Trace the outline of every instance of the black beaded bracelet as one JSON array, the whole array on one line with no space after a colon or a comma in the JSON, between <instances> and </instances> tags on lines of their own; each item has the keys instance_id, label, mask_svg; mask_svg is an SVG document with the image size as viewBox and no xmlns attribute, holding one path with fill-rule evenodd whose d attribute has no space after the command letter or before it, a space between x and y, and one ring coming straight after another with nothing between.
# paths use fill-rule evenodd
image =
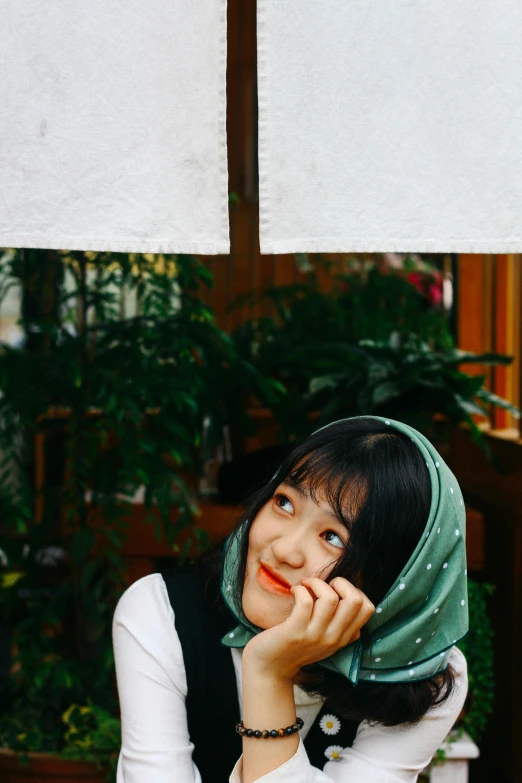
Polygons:
<instances>
[{"instance_id":1,"label":"black beaded bracelet","mask_svg":"<svg viewBox=\"0 0 522 783\"><path fill-rule=\"evenodd\" d=\"M291 735L298 732L303 727L304 723L301 718L297 717L294 724L285 728L269 730L256 730L245 728L242 720L236 724L236 732L242 736L257 738L277 738Z\"/></svg>"}]
</instances>

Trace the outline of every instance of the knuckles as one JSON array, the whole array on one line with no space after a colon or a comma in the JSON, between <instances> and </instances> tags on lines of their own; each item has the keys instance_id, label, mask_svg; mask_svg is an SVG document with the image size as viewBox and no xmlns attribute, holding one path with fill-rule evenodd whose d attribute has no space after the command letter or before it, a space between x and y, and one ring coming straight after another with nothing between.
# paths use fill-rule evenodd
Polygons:
<instances>
[{"instance_id":1,"label":"knuckles","mask_svg":"<svg viewBox=\"0 0 522 783\"><path fill-rule=\"evenodd\" d=\"M332 590L331 594L329 594L323 597L323 599L328 605L332 607L336 606L339 602L339 596L335 593Z\"/></svg>"},{"instance_id":2,"label":"knuckles","mask_svg":"<svg viewBox=\"0 0 522 783\"><path fill-rule=\"evenodd\" d=\"M365 605L365 599L363 595L360 592L352 598L350 602L353 606L359 610Z\"/></svg>"},{"instance_id":3,"label":"knuckles","mask_svg":"<svg viewBox=\"0 0 522 783\"><path fill-rule=\"evenodd\" d=\"M362 609L363 607L364 609L364 613L368 618L372 616L375 612L375 606L365 595L363 605Z\"/></svg>"},{"instance_id":4,"label":"knuckles","mask_svg":"<svg viewBox=\"0 0 522 783\"><path fill-rule=\"evenodd\" d=\"M307 647L314 649L321 658L327 657L348 644L358 640L361 635L360 629L375 612L375 607L365 594L343 577L335 577L330 584L322 581L322 585L329 587L328 591L322 590L320 595L313 597L308 587L301 585L296 586L295 597L305 609L312 610L316 601L320 601L322 605L333 609L337 606L343 607L343 614L346 614L346 621L350 618L349 627L345 626L342 632L338 629L334 631L328 627L322 629L308 628L304 630L297 630L292 634L291 645L297 650Z\"/></svg>"},{"instance_id":5,"label":"knuckles","mask_svg":"<svg viewBox=\"0 0 522 783\"><path fill-rule=\"evenodd\" d=\"M297 594L300 595L303 601L312 602L313 604L313 598L310 592L303 586L301 586L296 589Z\"/></svg>"},{"instance_id":6,"label":"knuckles","mask_svg":"<svg viewBox=\"0 0 522 783\"><path fill-rule=\"evenodd\" d=\"M348 580L343 577L337 576L332 580L329 584L336 589L344 589L349 588L356 589Z\"/></svg>"},{"instance_id":7,"label":"knuckles","mask_svg":"<svg viewBox=\"0 0 522 783\"><path fill-rule=\"evenodd\" d=\"M358 611L364 609L364 614L368 614L368 617L372 616L375 611L375 607L373 604L364 593L343 577L336 577L330 582L330 586L340 593L341 593L343 599Z\"/></svg>"},{"instance_id":8,"label":"knuckles","mask_svg":"<svg viewBox=\"0 0 522 783\"><path fill-rule=\"evenodd\" d=\"M276 646L277 650L286 649L289 654L289 658L298 662L300 666L321 660L335 653L340 649L360 639L362 627L375 612L375 607L365 594L343 577L335 577L330 584L320 580L322 585L295 585L293 590L297 611L281 624L282 633ZM307 617L308 611L312 615L316 601L324 608L328 607L327 611L319 612L319 627ZM281 657L280 653L273 658L274 666ZM273 635L272 629L268 629L265 633ZM263 632L257 638L262 640Z\"/></svg>"}]
</instances>

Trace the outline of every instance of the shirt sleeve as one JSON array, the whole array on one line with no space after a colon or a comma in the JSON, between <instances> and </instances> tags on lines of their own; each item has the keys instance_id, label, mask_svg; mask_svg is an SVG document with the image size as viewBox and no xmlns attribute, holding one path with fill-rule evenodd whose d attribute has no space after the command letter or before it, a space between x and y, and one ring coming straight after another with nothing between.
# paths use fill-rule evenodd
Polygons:
<instances>
[{"instance_id":1,"label":"shirt sleeve","mask_svg":"<svg viewBox=\"0 0 522 783\"><path fill-rule=\"evenodd\" d=\"M152 574L136 581L121 596L115 610L112 629L117 683L121 715L122 741L117 770L117 783L201 783L201 776L192 760L193 745L189 738L185 702L187 691L186 676L181 646L174 624L174 615L163 579L160 574Z\"/></svg>"},{"instance_id":2,"label":"shirt sleeve","mask_svg":"<svg viewBox=\"0 0 522 783\"><path fill-rule=\"evenodd\" d=\"M467 667L465 658L461 651L454 647L449 660L455 672L455 683L453 691L445 702L430 709L417 725L390 727L371 725L365 721L361 723L352 747L343 749L337 761L328 761L322 771L310 765L304 746L301 741L295 755L279 768L258 779L257 783L415 783L420 773L425 769L455 723L462 709L467 693ZM236 765L230 777L230 783L242 783L242 758Z\"/></svg>"}]
</instances>

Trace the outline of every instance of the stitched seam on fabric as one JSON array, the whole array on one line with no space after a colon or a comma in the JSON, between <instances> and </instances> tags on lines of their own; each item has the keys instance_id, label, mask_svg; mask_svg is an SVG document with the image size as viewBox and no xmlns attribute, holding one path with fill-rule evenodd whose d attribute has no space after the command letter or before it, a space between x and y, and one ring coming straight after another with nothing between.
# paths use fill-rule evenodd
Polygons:
<instances>
[{"instance_id":1,"label":"stitched seam on fabric","mask_svg":"<svg viewBox=\"0 0 522 783\"><path fill-rule=\"evenodd\" d=\"M261 246L263 235L267 235L270 227L271 217L270 188L270 176L269 167L270 155L269 130L270 126L269 75L268 38L267 34L269 7L270 0L257 0L257 44L258 66L258 162L259 184L259 238ZM265 252L264 247L261 253Z\"/></svg>"},{"instance_id":2,"label":"stitched seam on fabric","mask_svg":"<svg viewBox=\"0 0 522 783\"><path fill-rule=\"evenodd\" d=\"M185 253L192 247L197 248L199 252L203 253L202 248L208 248L208 253L228 253L223 240L217 242L212 240L206 241L195 241L184 238L150 238L145 239L135 238L126 239L81 237L66 237L50 235L22 235L0 234L0 241L3 247L15 247L48 248L70 250L90 250L102 252L106 250L125 252L140 252L139 248L147 252L157 253L162 252ZM164 249L170 246L170 250Z\"/></svg>"},{"instance_id":3,"label":"stitched seam on fabric","mask_svg":"<svg viewBox=\"0 0 522 783\"><path fill-rule=\"evenodd\" d=\"M442 652L446 653L447 651L452 649L455 645L453 643L442 650L424 659L413 661L413 663L402 666L386 667L376 667L362 666L360 667L361 671L383 672L384 673L389 671L402 670L407 670L415 666L419 666L432 660L435 660ZM465 634L455 641L457 644L467 635Z\"/></svg>"},{"instance_id":4,"label":"stitched seam on fabric","mask_svg":"<svg viewBox=\"0 0 522 783\"><path fill-rule=\"evenodd\" d=\"M281 241L269 240L264 243L263 254L280 254L304 252L442 252L472 253L476 252L485 253L510 252L517 253L522 252L522 237L509 240L448 240L444 239L434 240L428 240L415 238L397 239L388 238L359 240L348 237L344 238L308 238L304 237Z\"/></svg>"},{"instance_id":5,"label":"stitched seam on fabric","mask_svg":"<svg viewBox=\"0 0 522 783\"><path fill-rule=\"evenodd\" d=\"M220 0L220 22L221 28L219 40L219 73L218 78L220 82L218 109L218 130L217 134L218 148L218 165L220 178L219 189L221 204L221 223L220 230L223 242L227 244L228 248L224 253L230 254L229 200L228 189L228 153L226 123L227 119L227 95L226 90L227 68L227 0Z\"/></svg>"},{"instance_id":6,"label":"stitched seam on fabric","mask_svg":"<svg viewBox=\"0 0 522 783\"><path fill-rule=\"evenodd\" d=\"M396 681L390 680L387 682L403 682L401 683L410 682L418 682L432 680L436 676L448 670L449 664L448 664L443 668L433 674L421 677L413 677L407 680L400 681ZM362 681L375 682L378 684L380 684L378 680L373 681L367 676L361 676L358 678ZM385 682L384 680L380 682Z\"/></svg>"}]
</instances>

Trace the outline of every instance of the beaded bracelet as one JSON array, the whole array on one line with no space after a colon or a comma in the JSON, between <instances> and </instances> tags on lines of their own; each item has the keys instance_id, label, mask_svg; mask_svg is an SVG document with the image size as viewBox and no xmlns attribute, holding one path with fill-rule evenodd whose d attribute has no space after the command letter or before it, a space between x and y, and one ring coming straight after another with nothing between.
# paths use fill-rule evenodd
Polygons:
<instances>
[{"instance_id":1,"label":"beaded bracelet","mask_svg":"<svg viewBox=\"0 0 522 783\"><path fill-rule=\"evenodd\" d=\"M258 738L277 738L291 735L298 732L303 727L304 723L301 718L297 717L294 724L285 728L281 728L277 730L253 730L244 727L243 720L236 724L236 732L242 736Z\"/></svg>"}]
</instances>

